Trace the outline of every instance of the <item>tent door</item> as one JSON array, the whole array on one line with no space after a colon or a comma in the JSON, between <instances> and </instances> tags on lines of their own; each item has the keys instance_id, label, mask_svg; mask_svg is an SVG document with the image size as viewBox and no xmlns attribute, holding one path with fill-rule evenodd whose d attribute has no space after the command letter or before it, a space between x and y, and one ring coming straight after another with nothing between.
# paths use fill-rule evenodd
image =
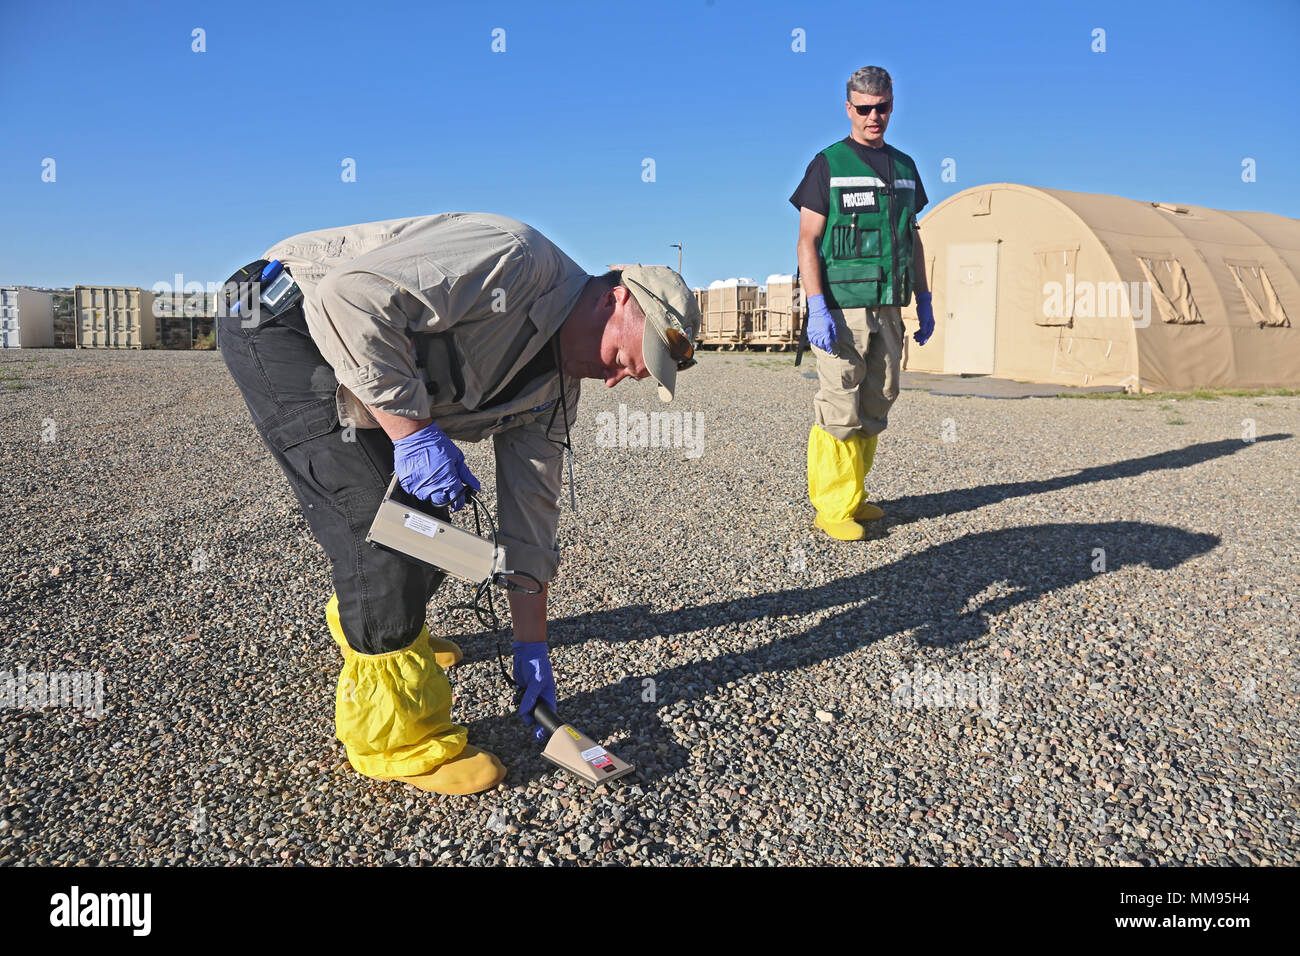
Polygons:
<instances>
[{"instance_id":1,"label":"tent door","mask_svg":"<svg viewBox=\"0 0 1300 956\"><path fill-rule=\"evenodd\" d=\"M998 243L951 244L947 246L946 319L944 369L946 373L977 374L992 374L994 370L997 290L997 263Z\"/></svg>"}]
</instances>

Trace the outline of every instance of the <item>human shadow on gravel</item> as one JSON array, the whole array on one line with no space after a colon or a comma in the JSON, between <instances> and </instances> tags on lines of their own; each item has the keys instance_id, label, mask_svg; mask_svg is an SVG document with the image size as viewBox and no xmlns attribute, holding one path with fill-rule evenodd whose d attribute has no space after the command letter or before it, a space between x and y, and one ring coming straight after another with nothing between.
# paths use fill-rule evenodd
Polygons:
<instances>
[{"instance_id":1,"label":"human shadow on gravel","mask_svg":"<svg viewBox=\"0 0 1300 956\"><path fill-rule=\"evenodd\" d=\"M1153 471L1186 468L1250 448L1251 444L1237 438L1202 443L1146 456L1082 469L1072 474L1043 479L985 485L970 488L904 497L879 502L887 513L881 524L886 528L917 520L965 512L1008 499L1046 493L1092 483L1132 477ZM1288 432L1257 437L1255 444L1294 438Z\"/></svg>"},{"instance_id":2,"label":"human shadow on gravel","mask_svg":"<svg viewBox=\"0 0 1300 956\"><path fill-rule=\"evenodd\" d=\"M811 587L777 588L762 594L666 612L639 604L558 619L550 623L552 645L561 646L589 641L633 642L657 637L670 643L692 633L761 621L773 615L804 616L853 603L798 634L775 638L757 647L654 671L652 664L596 690L564 695L563 655L558 655L561 715L594 737L615 733L614 751L635 765L648 782L684 767L691 756L661 721L658 710L679 700L696 701L745 676L783 672L822 663L889 637L910 632L919 644L953 647L987 635L986 618L1123 566L1140 565L1163 572L1216 547L1219 537L1143 522L1045 524L973 534L902 558L886 566ZM525 738L516 715L507 712L470 726L470 739L480 746L499 747L512 770L510 782L516 784L550 769ZM643 701L646 677L654 679L654 702ZM1098 548L1104 549L1104 572L1098 572Z\"/></svg>"}]
</instances>

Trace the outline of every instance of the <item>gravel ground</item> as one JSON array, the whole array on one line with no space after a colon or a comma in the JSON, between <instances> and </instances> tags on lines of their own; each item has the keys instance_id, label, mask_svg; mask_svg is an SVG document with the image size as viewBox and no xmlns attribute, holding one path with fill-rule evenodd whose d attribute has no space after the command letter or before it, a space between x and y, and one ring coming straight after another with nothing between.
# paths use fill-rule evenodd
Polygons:
<instances>
[{"instance_id":1,"label":"gravel ground","mask_svg":"<svg viewBox=\"0 0 1300 956\"><path fill-rule=\"evenodd\" d=\"M814 382L785 355L707 354L669 410L702 415L702 446L598 448L600 411L662 410L645 384L586 388L576 433L579 510L562 515L563 565L552 597L552 645L562 713L637 767L641 776L593 792L545 764L509 708L489 637L445 606L466 599L466 588L449 582L431 603L431 627L463 642L467 660L453 673L457 719L511 768L503 786L472 798L442 798L355 775L333 733L332 705L339 660L323 621L328 567L216 353L43 351L0 355L3 544L0 548L0 671L93 671L103 674L103 715L66 708L0 709L0 864L204 863L1097 864L1297 864L1297 501L1300 399L1271 397L1179 402L1061 399L995 401L904 391L881 443L867 490L887 511L867 542L838 543L812 530L803 464ZM487 445L465 447L471 467L493 492ZM1259 440L1242 441L1248 418Z\"/></svg>"}]
</instances>

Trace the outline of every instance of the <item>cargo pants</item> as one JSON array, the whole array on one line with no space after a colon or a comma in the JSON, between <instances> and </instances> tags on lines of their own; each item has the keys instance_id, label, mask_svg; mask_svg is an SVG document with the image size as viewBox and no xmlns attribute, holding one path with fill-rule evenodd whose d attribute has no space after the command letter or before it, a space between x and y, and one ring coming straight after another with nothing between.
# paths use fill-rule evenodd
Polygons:
<instances>
[{"instance_id":1,"label":"cargo pants","mask_svg":"<svg viewBox=\"0 0 1300 956\"><path fill-rule=\"evenodd\" d=\"M879 306L874 308L830 310L835 323L836 341L832 354L815 349L819 386L814 398L816 424L842 443L854 435L872 436L886 429L889 410L898 396L904 332L900 308L896 306Z\"/></svg>"},{"instance_id":2,"label":"cargo pants","mask_svg":"<svg viewBox=\"0 0 1300 956\"><path fill-rule=\"evenodd\" d=\"M364 542L394 469L394 444L381 429L346 428L339 422L335 398L337 379L311 339L300 303L276 318L263 314L247 325L237 316L219 317L221 354L249 409L255 427L288 480L314 536L329 557L342 630L352 649L368 655L386 654L408 647L423 631L428 600L444 579L444 573ZM447 518L446 509L434 509L440 517Z\"/></svg>"}]
</instances>

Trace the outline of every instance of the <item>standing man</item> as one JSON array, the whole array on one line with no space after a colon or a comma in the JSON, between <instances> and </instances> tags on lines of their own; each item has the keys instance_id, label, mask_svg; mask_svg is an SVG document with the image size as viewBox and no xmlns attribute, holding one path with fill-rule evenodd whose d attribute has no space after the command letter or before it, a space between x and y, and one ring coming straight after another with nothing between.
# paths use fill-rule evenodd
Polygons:
<instances>
[{"instance_id":1,"label":"standing man","mask_svg":"<svg viewBox=\"0 0 1300 956\"><path fill-rule=\"evenodd\" d=\"M873 461L879 433L887 427L887 415L898 394L903 334L901 311L915 291L920 327L914 339L923 346L935 329L916 217L928 201L913 159L883 141L894 105L891 76L882 67L866 66L854 73L847 83L846 112L851 124L850 135L816 154L790 201L801 212L797 256L808 308L807 333L816 355L820 388L814 399L816 422L810 432L807 456L809 495L817 513L814 525L838 540L862 540L867 532L860 522L879 519L884 513L865 499L864 481Z\"/></svg>"},{"instance_id":2,"label":"standing man","mask_svg":"<svg viewBox=\"0 0 1300 956\"><path fill-rule=\"evenodd\" d=\"M514 679L526 690L520 712L527 723L539 698L554 708L556 691L546 646L547 584L555 576L562 456L579 399L579 378L598 378L611 387L625 378L655 378L663 401L671 401L677 372L690 366L700 316L692 292L668 267L634 267L593 278L538 231L516 220L484 213L449 213L308 232L282 241L229 280L220 337L222 353L263 439L288 479L312 532L331 560L334 590L326 608L327 623L345 658L336 691L336 732L358 773L444 794L470 794L495 786L507 773L497 757L467 744L465 728L451 721L451 691L444 671L462 658L452 641L429 636L425 607L445 575L404 556L368 546L364 540L394 471L405 491L441 509L457 510L479 485L454 442L493 438L500 533L511 567L541 583L540 592L508 594L514 635Z\"/></svg>"}]
</instances>

